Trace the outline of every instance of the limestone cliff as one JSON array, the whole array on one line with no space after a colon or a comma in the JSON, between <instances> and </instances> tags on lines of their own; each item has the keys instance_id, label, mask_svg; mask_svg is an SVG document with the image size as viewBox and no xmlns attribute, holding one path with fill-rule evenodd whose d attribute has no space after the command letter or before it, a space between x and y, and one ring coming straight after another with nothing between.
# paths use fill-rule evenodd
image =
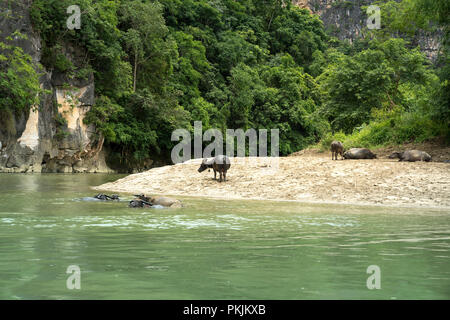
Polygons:
<instances>
[{"instance_id":1,"label":"limestone cliff","mask_svg":"<svg viewBox=\"0 0 450 320\"><path fill-rule=\"evenodd\" d=\"M352 42L356 39L364 36L367 16L362 7L372 5L377 0L293 0L294 4L301 8L305 8L314 14L319 15L324 24L324 26L328 33L342 40L347 40ZM420 46L420 48L430 60L435 61L439 53L442 34L439 30L432 32L422 31L417 33L413 38L411 42L411 46ZM381 28L384 22L381 21Z\"/></svg>"},{"instance_id":2,"label":"limestone cliff","mask_svg":"<svg viewBox=\"0 0 450 320\"><path fill-rule=\"evenodd\" d=\"M83 79L72 78L67 75L56 70L45 70L40 79L41 88L47 90L38 106L31 106L30 110L22 114L1 114L0 143L0 172L56 172L60 173L83 172L111 172L105 162L104 152L101 150L102 142L95 133L95 127L84 125L83 120L86 113L94 103L94 78L92 73ZM0 3L0 9L3 13L0 17L0 42L16 30L26 35L28 39L18 39L14 45L22 47L25 52L31 56L36 65L40 64L41 54L41 42L39 36L33 32L29 14L31 1L14 1ZM76 66L78 57L83 53L77 48L67 45L64 51L65 56Z\"/></svg>"}]
</instances>

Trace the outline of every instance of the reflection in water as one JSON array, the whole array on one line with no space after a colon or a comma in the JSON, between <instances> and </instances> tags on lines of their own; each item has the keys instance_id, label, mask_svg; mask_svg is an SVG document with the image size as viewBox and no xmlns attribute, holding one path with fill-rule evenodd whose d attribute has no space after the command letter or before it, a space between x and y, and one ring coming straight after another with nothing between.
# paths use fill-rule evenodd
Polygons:
<instances>
[{"instance_id":1,"label":"reflection in water","mask_svg":"<svg viewBox=\"0 0 450 320\"><path fill-rule=\"evenodd\" d=\"M7 299L121 299L341 299L387 299L450 298L450 227L449 213L444 210L406 209L313 205L273 202L184 199L185 207L180 209L128 209L127 204L132 195L122 195L123 201L88 201L95 193L88 187L117 179L114 175L37 175L0 175L0 252L2 259L0 263L0 298ZM66 267L73 264L80 266L82 291L71 291L66 288ZM374 264L382 269L382 290L370 290L366 289L367 267Z\"/></svg>"}]
</instances>

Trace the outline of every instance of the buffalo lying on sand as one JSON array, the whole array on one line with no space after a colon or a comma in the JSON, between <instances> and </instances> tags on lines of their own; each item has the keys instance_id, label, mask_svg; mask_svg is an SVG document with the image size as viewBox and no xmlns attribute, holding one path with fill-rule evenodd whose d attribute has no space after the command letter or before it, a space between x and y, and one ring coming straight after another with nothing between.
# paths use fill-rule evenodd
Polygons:
<instances>
[{"instance_id":1,"label":"buffalo lying on sand","mask_svg":"<svg viewBox=\"0 0 450 320\"><path fill-rule=\"evenodd\" d=\"M344 153L343 157L346 159L373 159L377 158L377 155L373 153L368 149L364 148L352 148Z\"/></svg>"},{"instance_id":2,"label":"buffalo lying on sand","mask_svg":"<svg viewBox=\"0 0 450 320\"><path fill-rule=\"evenodd\" d=\"M398 158L400 162L401 161L407 161L411 162L420 161L424 161L428 162L432 159L430 155L427 153L423 151L417 150L406 150L408 151L400 152L393 152L388 158L393 159Z\"/></svg>"},{"instance_id":3,"label":"buffalo lying on sand","mask_svg":"<svg viewBox=\"0 0 450 320\"><path fill-rule=\"evenodd\" d=\"M331 144L332 160L337 160L338 153L341 157L341 159L343 159L344 147L342 143L338 141L333 141Z\"/></svg>"},{"instance_id":4,"label":"buffalo lying on sand","mask_svg":"<svg viewBox=\"0 0 450 320\"><path fill-rule=\"evenodd\" d=\"M198 170L198 172L202 172L208 168L212 168L214 171L214 178L216 181L216 174L218 171L220 175L220 179L219 182L222 182L222 176L224 181L226 181L226 174L227 170L231 167L230 161L228 157L224 155L219 155L214 158L209 160L205 159L202 162Z\"/></svg>"}]
</instances>

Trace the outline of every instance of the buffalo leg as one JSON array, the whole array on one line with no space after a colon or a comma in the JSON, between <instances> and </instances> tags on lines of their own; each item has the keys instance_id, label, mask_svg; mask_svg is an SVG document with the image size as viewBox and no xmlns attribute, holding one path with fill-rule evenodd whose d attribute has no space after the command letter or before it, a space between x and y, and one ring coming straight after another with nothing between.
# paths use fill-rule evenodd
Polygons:
<instances>
[{"instance_id":1,"label":"buffalo leg","mask_svg":"<svg viewBox=\"0 0 450 320\"><path fill-rule=\"evenodd\" d=\"M214 169L213 168L214 172L214 180L216 180L216 170Z\"/></svg>"}]
</instances>

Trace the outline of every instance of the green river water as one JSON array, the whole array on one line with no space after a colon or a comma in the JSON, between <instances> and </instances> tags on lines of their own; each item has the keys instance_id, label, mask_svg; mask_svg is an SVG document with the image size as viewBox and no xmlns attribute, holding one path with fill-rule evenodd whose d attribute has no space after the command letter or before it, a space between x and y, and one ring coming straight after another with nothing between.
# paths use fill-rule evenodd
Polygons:
<instances>
[{"instance_id":1,"label":"green river water","mask_svg":"<svg viewBox=\"0 0 450 320\"><path fill-rule=\"evenodd\" d=\"M290 202L234 201L182 198L185 207L180 209L129 209L126 202L95 202L82 199L97 194L89 187L118 179L120 175L0 174L0 299L450 299L450 214L449 210L317 205L309 205ZM378 265L381 271L381 289L368 290L366 282L369 275L366 271L369 265ZM66 282L69 276L66 272L69 265L78 265L81 271L79 289L67 289ZM130 195L122 195L124 200L130 199Z\"/></svg>"}]
</instances>

